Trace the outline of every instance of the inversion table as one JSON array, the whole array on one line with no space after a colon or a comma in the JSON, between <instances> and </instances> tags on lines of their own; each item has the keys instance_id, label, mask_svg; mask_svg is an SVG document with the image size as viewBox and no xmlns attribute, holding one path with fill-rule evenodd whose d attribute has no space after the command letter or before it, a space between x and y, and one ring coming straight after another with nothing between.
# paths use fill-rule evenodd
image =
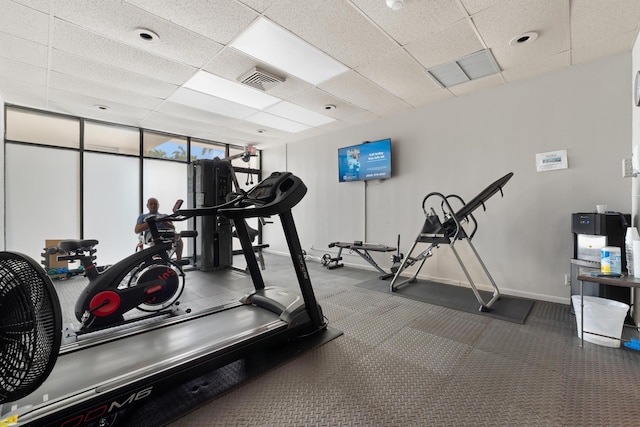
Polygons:
<instances>
[{"instance_id":1,"label":"inversion table","mask_svg":"<svg viewBox=\"0 0 640 427\"><path fill-rule=\"evenodd\" d=\"M498 192L502 194L502 188L512 177L514 173L510 172L487 187L469 202L465 204L462 198L454 194L446 196L441 193L435 192L430 193L423 199L422 207L426 217L424 225L395 274L390 284L390 291L394 292L400 287L410 282L415 282L418 275L427 258L433 256L433 250L441 245L449 245L464 273L475 296L480 304L479 310L483 312L491 312L493 304L500 298L500 292L497 286L471 241L477 230L477 223L472 213L481 206L486 210L485 203L488 199ZM455 246L457 240L466 240L494 289L492 296L489 301L485 302L476 287ZM427 210L426 203L431 198L439 199L443 216L442 221L433 207ZM401 273L408 267L420 262L414 274L409 279L401 280ZM425 243L431 245L416 256L412 256L413 252L417 245ZM450 202L453 198L464 205L456 212L452 209ZM470 234L462 227L462 223L472 223L472 230Z\"/></svg>"}]
</instances>

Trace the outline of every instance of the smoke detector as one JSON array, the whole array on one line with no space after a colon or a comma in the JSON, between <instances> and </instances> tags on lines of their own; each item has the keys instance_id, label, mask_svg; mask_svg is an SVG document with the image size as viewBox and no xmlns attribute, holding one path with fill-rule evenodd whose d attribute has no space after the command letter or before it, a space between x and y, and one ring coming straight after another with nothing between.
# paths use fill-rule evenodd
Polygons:
<instances>
[{"instance_id":1,"label":"smoke detector","mask_svg":"<svg viewBox=\"0 0 640 427\"><path fill-rule=\"evenodd\" d=\"M257 67L254 67L238 78L238 81L249 86L256 88L263 91L266 91L284 82L285 78L276 75L268 72Z\"/></svg>"}]
</instances>

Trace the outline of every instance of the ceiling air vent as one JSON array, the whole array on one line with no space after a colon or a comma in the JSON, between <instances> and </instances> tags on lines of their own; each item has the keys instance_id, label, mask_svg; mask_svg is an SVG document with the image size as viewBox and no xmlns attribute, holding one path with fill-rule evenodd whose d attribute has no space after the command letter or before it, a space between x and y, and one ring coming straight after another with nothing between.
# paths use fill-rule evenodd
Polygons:
<instances>
[{"instance_id":1,"label":"ceiling air vent","mask_svg":"<svg viewBox=\"0 0 640 427\"><path fill-rule=\"evenodd\" d=\"M250 70L237 79L242 83L261 90L266 91L285 81L285 78L272 74L257 67L255 67Z\"/></svg>"}]
</instances>

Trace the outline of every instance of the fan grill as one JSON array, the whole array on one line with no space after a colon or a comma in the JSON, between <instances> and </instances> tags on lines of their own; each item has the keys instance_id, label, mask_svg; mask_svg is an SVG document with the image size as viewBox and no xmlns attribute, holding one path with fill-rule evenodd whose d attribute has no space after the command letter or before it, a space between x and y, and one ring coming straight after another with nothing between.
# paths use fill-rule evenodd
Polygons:
<instances>
[{"instance_id":1,"label":"fan grill","mask_svg":"<svg viewBox=\"0 0 640 427\"><path fill-rule=\"evenodd\" d=\"M8 252L0 252L0 402L11 401L24 397L41 385L52 369L57 358L61 340L61 313L58 299L50 279L38 264L26 256Z\"/></svg>"}]
</instances>

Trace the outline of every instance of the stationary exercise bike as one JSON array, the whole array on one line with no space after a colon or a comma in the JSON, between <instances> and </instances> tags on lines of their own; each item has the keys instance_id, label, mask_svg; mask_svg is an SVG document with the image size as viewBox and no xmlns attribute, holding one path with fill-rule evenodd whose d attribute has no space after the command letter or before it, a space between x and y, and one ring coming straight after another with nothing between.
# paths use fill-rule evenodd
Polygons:
<instances>
[{"instance_id":1,"label":"stationary exercise bike","mask_svg":"<svg viewBox=\"0 0 640 427\"><path fill-rule=\"evenodd\" d=\"M167 219L152 216L146 219L153 245L133 254L103 270L99 269L95 263L97 240L90 239L78 240L64 240L59 243L59 249L69 254L57 257L59 260L80 261L89 283L78 299L75 306L75 316L81 323L80 332L86 332L125 323L124 314L136 308L142 311L157 314L170 307L179 305L178 299L183 292L185 279L183 267L189 261L171 259L171 254L175 251L176 237L196 237L197 231L184 231L180 232L159 230L157 224Z\"/></svg>"}]
</instances>

